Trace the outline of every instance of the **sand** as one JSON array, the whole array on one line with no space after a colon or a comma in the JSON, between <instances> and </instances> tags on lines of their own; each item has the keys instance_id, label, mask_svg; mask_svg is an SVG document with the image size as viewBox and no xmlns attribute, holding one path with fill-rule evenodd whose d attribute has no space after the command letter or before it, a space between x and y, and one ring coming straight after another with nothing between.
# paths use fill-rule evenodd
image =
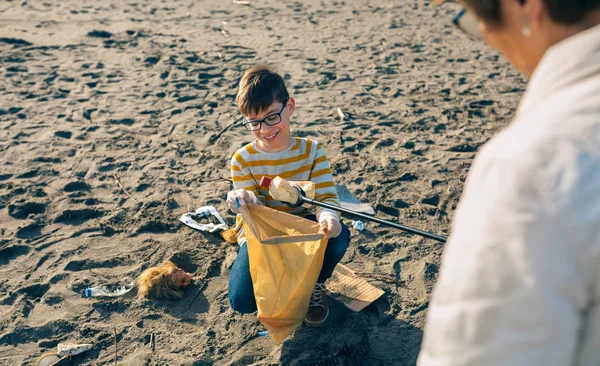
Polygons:
<instances>
[{"instance_id":1,"label":"sand","mask_svg":"<svg viewBox=\"0 0 600 366\"><path fill-rule=\"evenodd\" d=\"M324 329L301 328L279 348L256 334L263 329L254 315L238 315L230 309L227 297L227 278L238 247L179 224L178 215L204 205L214 205L230 224L235 219L225 204L231 154L252 138L240 125L234 102L237 82L245 69L257 63L268 63L282 74L298 104L292 127L295 135L315 139L324 144L337 182L345 184L361 201L374 205L378 216L446 236L473 157L481 145L510 122L525 85L522 77L491 49L460 34L450 22L459 5L434 6L427 1L301 1L285 2L250 0L249 6L227 0L185 1L132 0L107 2L83 0L43 1L20 0L0 3L0 302L0 365L32 364L38 356L64 341L94 343L94 349L73 358L72 364L113 365L116 328L120 365L196 365L301 364L337 354L346 346L346 353L370 353L361 363L376 365L413 365L418 355L427 308L444 244L368 223L364 232L352 231L352 243L342 262L385 291L382 298L358 314L331 299L331 317ZM170 258L195 276L182 301L137 301L133 292L118 298L82 298L83 289L136 276L144 269ZM340 121L336 108L341 108L348 118Z\"/></svg>"}]
</instances>

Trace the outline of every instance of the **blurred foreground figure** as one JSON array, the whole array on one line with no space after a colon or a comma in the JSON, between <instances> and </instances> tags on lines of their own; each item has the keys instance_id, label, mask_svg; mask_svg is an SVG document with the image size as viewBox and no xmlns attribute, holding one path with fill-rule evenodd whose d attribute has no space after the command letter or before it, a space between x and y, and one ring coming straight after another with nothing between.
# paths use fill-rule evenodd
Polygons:
<instances>
[{"instance_id":1,"label":"blurred foreground figure","mask_svg":"<svg viewBox=\"0 0 600 366\"><path fill-rule=\"evenodd\" d=\"M482 148L473 164L454 218L451 234L443 255L439 280L434 290L428 313L419 365L529 365L600 365L600 0L462 0L467 10L455 18L455 23L474 37L480 36L500 52L516 67L531 78L513 122ZM470 15L478 27L470 27L463 17Z\"/></svg>"}]
</instances>

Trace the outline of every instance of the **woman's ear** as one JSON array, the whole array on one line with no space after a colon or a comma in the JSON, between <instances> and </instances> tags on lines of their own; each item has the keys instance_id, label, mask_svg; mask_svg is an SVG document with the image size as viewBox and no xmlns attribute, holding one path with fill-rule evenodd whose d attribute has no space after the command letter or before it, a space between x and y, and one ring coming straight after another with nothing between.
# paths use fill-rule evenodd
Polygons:
<instances>
[{"instance_id":1,"label":"woman's ear","mask_svg":"<svg viewBox=\"0 0 600 366\"><path fill-rule=\"evenodd\" d=\"M291 117L294 113L295 109L295 99L292 97L290 97L287 103L287 108L289 112L289 116Z\"/></svg>"},{"instance_id":2,"label":"woman's ear","mask_svg":"<svg viewBox=\"0 0 600 366\"><path fill-rule=\"evenodd\" d=\"M522 23L526 26L536 31L539 30L543 23L546 10L543 0L531 0L523 1L525 0L521 1L520 0L521 6L524 11Z\"/></svg>"}]
</instances>

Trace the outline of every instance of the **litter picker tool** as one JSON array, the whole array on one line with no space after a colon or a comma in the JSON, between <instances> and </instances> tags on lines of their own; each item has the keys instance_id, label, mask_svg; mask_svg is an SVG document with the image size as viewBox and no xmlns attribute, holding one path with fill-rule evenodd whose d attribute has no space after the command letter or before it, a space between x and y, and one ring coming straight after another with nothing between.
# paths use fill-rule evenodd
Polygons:
<instances>
[{"instance_id":1,"label":"litter picker tool","mask_svg":"<svg viewBox=\"0 0 600 366\"><path fill-rule=\"evenodd\" d=\"M442 242L446 242L447 238L439 235L413 228L400 224L378 218L370 215L317 201L307 197L304 189L297 185L291 183L279 177L272 179L264 175L260 182L261 187L269 189L270 195L277 200L285 203L292 207L297 207L306 204L314 205L355 216L370 221L428 238Z\"/></svg>"}]
</instances>

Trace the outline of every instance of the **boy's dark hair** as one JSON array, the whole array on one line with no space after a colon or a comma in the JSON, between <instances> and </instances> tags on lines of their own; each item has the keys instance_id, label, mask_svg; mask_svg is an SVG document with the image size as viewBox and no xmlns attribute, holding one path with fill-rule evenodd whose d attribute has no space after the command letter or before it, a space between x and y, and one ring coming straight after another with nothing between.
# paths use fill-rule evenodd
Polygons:
<instances>
[{"instance_id":1,"label":"boy's dark hair","mask_svg":"<svg viewBox=\"0 0 600 366\"><path fill-rule=\"evenodd\" d=\"M276 101L283 103L289 96L286 86L282 77L264 65L259 65L251 68L245 72L240 81L239 87L236 99L237 105L242 114L247 116L253 113L258 113L267 109Z\"/></svg>"},{"instance_id":2,"label":"boy's dark hair","mask_svg":"<svg viewBox=\"0 0 600 366\"><path fill-rule=\"evenodd\" d=\"M600 0L543 0L548 10L550 17L554 22L566 25L572 25L579 22L590 12L600 8ZM492 25L501 25L503 22L500 5L501 0L461 0L465 5L476 13L483 21Z\"/></svg>"}]
</instances>

